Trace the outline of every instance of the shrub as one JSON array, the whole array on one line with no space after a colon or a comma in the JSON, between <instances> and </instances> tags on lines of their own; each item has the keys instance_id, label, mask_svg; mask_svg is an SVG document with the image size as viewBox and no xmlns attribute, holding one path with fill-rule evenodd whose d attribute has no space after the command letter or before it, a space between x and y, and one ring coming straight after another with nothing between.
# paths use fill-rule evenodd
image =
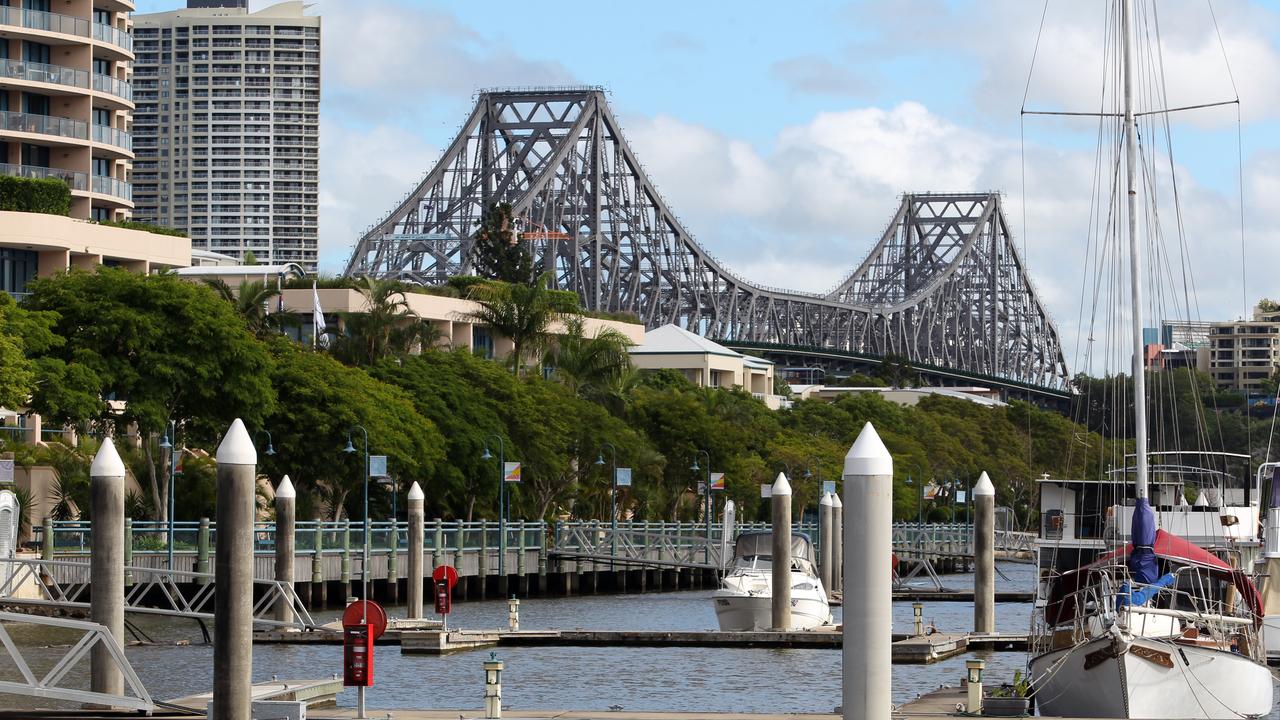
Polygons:
<instances>
[{"instance_id":1,"label":"shrub","mask_svg":"<svg viewBox=\"0 0 1280 720\"><path fill-rule=\"evenodd\" d=\"M54 178L41 179L10 176L0 176L0 210L49 214L66 216L70 214L70 187L62 180Z\"/></svg>"},{"instance_id":2,"label":"shrub","mask_svg":"<svg viewBox=\"0 0 1280 720\"><path fill-rule=\"evenodd\" d=\"M187 237L186 233L180 230L163 226L148 223L132 221L120 221L103 220L95 222L101 225L148 232L157 234L180 237Z\"/></svg>"}]
</instances>

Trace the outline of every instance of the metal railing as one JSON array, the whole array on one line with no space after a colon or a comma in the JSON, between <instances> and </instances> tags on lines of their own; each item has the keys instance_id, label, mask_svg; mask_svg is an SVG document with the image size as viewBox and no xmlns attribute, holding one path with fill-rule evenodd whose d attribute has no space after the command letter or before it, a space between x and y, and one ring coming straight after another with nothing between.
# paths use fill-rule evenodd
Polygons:
<instances>
[{"instance_id":1,"label":"metal railing","mask_svg":"<svg viewBox=\"0 0 1280 720\"><path fill-rule=\"evenodd\" d=\"M83 140L87 139L87 123L68 118L30 113L7 111L0 111L0 130L29 133L52 135Z\"/></svg>"},{"instance_id":2,"label":"metal railing","mask_svg":"<svg viewBox=\"0 0 1280 720\"><path fill-rule=\"evenodd\" d=\"M107 126L99 125L93 125L93 141L111 145L130 151L133 149L132 135L128 132Z\"/></svg>"},{"instance_id":3,"label":"metal railing","mask_svg":"<svg viewBox=\"0 0 1280 720\"><path fill-rule=\"evenodd\" d=\"M108 195L123 199L129 201L132 199L132 189L130 184L114 178L96 175L92 177L92 191L96 193Z\"/></svg>"},{"instance_id":4,"label":"metal railing","mask_svg":"<svg viewBox=\"0 0 1280 720\"><path fill-rule=\"evenodd\" d=\"M133 89L131 84L127 81L117 79L110 76L98 73L94 73L93 78L93 88L95 91L102 92L117 96L127 101L132 102L133 96Z\"/></svg>"},{"instance_id":5,"label":"metal railing","mask_svg":"<svg viewBox=\"0 0 1280 720\"><path fill-rule=\"evenodd\" d=\"M6 175L39 179L54 178L63 180L74 190L85 191L88 187L88 174L86 173L46 167L0 163L0 175Z\"/></svg>"},{"instance_id":6,"label":"metal railing","mask_svg":"<svg viewBox=\"0 0 1280 720\"><path fill-rule=\"evenodd\" d=\"M42 11L0 6L0 25L8 25L37 30L87 37L89 36L89 21L81 18Z\"/></svg>"},{"instance_id":7,"label":"metal railing","mask_svg":"<svg viewBox=\"0 0 1280 720\"><path fill-rule=\"evenodd\" d=\"M87 71L51 64L21 60L4 59L0 61L0 77L25 81L55 84L84 89L89 89L89 75Z\"/></svg>"},{"instance_id":8,"label":"metal railing","mask_svg":"<svg viewBox=\"0 0 1280 720\"><path fill-rule=\"evenodd\" d=\"M116 46L128 52L132 53L133 49L133 40L132 35L109 25L94 22L93 25L93 39Z\"/></svg>"}]
</instances>

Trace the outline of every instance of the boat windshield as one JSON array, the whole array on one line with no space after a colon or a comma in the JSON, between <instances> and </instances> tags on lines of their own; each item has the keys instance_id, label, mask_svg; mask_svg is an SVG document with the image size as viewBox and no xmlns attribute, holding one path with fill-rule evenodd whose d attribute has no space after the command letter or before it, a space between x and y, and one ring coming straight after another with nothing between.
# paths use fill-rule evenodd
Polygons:
<instances>
[{"instance_id":1,"label":"boat windshield","mask_svg":"<svg viewBox=\"0 0 1280 720\"><path fill-rule=\"evenodd\" d=\"M738 537L735 546L735 556L736 564L745 564L766 563L770 561L772 556L772 533L766 532L746 533ZM792 533L791 552L793 561L802 560L811 564L815 562L813 546L806 534L799 533Z\"/></svg>"}]
</instances>

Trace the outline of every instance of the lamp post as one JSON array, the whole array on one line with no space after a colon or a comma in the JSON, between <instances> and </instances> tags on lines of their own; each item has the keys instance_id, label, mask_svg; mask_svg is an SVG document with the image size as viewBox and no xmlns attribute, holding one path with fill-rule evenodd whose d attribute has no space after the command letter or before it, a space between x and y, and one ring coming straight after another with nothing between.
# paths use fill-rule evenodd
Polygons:
<instances>
[{"instance_id":1,"label":"lamp post","mask_svg":"<svg viewBox=\"0 0 1280 720\"><path fill-rule=\"evenodd\" d=\"M368 570L370 550L369 486L369 471L368 432L363 426L358 424L351 426L348 430L347 444L342 452L352 454L357 452L352 442L352 431L359 429L363 436L363 451L364 455L363 476L363 542L361 576L362 624L367 624L368 590Z\"/></svg>"},{"instance_id":2,"label":"lamp post","mask_svg":"<svg viewBox=\"0 0 1280 720\"><path fill-rule=\"evenodd\" d=\"M174 477L177 471L178 452L176 438L176 420L169 420L169 433L162 440L159 447L170 451L170 467L168 480L167 545L167 567L171 574L174 570L174 513L175 501L174 497L175 481Z\"/></svg>"},{"instance_id":3,"label":"lamp post","mask_svg":"<svg viewBox=\"0 0 1280 720\"><path fill-rule=\"evenodd\" d=\"M608 442L602 442L602 448L608 448L611 452L612 469L611 478L611 513L610 517L611 539L611 553L616 559L617 533L617 454L616 447ZM595 465L604 466L603 450L598 455Z\"/></svg>"},{"instance_id":4,"label":"lamp post","mask_svg":"<svg viewBox=\"0 0 1280 720\"><path fill-rule=\"evenodd\" d=\"M498 472L500 496L499 521L499 548L498 567L501 583L505 586L506 524L505 457L505 448L503 438L495 433L486 437L484 451L481 457L482 460L488 460L493 458L488 446L489 440L496 440L499 447L498 462Z\"/></svg>"},{"instance_id":5,"label":"lamp post","mask_svg":"<svg viewBox=\"0 0 1280 720\"><path fill-rule=\"evenodd\" d=\"M695 459L693 464L689 469L696 474L701 469L698 463L698 457L705 454L707 463L706 474L706 480L704 485L705 505L705 526L707 542L705 550L705 562L710 565L711 523L711 514L712 510L711 503L711 473L709 452L704 450L699 449L695 454Z\"/></svg>"}]
</instances>

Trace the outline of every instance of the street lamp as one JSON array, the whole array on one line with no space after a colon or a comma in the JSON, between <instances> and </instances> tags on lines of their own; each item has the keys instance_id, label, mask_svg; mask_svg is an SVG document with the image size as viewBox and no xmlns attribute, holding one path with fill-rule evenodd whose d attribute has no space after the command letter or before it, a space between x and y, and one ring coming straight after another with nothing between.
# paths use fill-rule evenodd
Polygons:
<instances>
[{"instance_id":1,"label":"street lamp","mask_svg":"<svg viewBox=\"0 0 1280 720\"><path fill-rule=\"evenodd\" d=\"M162 439L159 448L170 450L170 468L168 480L167 543L167 567L172 574L174 570L174 544L175 476L177 472L178 454L176 439L176 420L169 420L169 433Z\"/></svg>"},{"instance_id":2,"label":"street lamp","mask_svg":"<svg viewBox=\"0 0 1280 720\"><path fill-rule=\"evenodd\" d=\"M494 458L489 449L489 440L496 440L499 447L498 462L498 472L500 496L499 521L499 551L498 566L500 582L506 584L505 561L507 540L506 535L506 512L505 447L502 437L496 434L491 434L485 438L484 452L481 457L482 461Z\"/></svg>"},{"instance_id":3,"label":"street lamp","mask_svg":"<svg viewBox=\"0 0 1280 720\"><path fill-rule=\"evenodd\" d=\"M705 501L705 524L707 544L705 550L705 559L707 564L710 564L711 524L712 524L711 515L712 510L711 493L711 473L709 452L704 450L699 449L695 454L695 459L690 469L695 475L701 469L698 463L698 457L705 454L707 463L706 474L706 479L704 487Z\"/></svg>"},{"instance_id":4,"label":"street lamp","mask_svg":"<svg viewBox=\"0 0 1280 720\"><path fill-rule=\"evenodd\" d=\"M255 446L257 437L261 434L266 434L268 439L268 444L264 454L269 456L273 456L277 454L274 449L272 436L269 430L263 429L255 431L254 438Z\"/></svg>"},{"instance_id":5,"label":"street lamp","mask_svg":"<svg viewBox=\"0 0 1280 720\"><path fill-rule=\"evenodd\" d=\"M611 524L611 552L616 558L617 532L617 454L616 447L608 442L602 442L602 448L608 448L611 452L612 467L611 482ZM594 465L600 466L604 465L603 453L601 450Z\"/></svg>"},{"instance_id":6,"label":"street lamp","mask_svg":"<svg viewBox=\"0 0 1280 720\"><path fill-rule=\"evenodd\" d=\"M347 445L342 452L354 455L357 451L352 442L352 431L357 429L362 432L364 460L363 471L363 506L364 518L361 578L362 588L361 592L362 606L362 624L367 624L368 590L368 567L370 559L369 477L368 431L362 426L357 424L352 426L348 429Z\"/></svg>"}]
</instances>

